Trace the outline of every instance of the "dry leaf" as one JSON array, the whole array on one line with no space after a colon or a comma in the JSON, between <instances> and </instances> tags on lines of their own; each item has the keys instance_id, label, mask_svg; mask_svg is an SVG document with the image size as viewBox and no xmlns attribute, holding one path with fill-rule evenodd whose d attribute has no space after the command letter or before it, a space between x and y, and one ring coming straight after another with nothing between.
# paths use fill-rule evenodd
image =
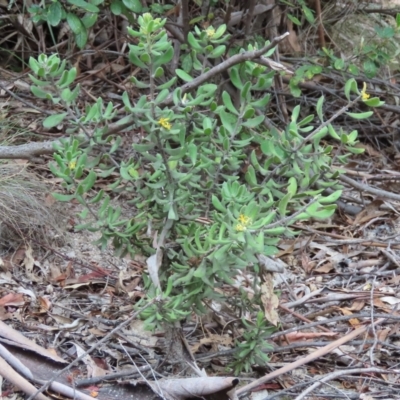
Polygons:
<instances>
[{"instance_id":1,"label":"dry leaf","mask_svg":"<svg viewBox=\"0 0 400 400\"><path fill-rule=\"evenodd\" d=\"M359 327L360 325L360 321L356 318L351 318L349 321L352 326L355 327ZM341 308L339 307L343 314L348 316L354 314L347 308Z\"/></svg>"},{"instance_id":2,"label":"dry leaf","mask_svg":"<svg viewBox=\"0 0 400 400\"><path fill-rule=\"evenodd\" d=\"M19 293L9 293L0 299L0 306L14 306L16 307L21 306L25 304L25 302L23 294Z\"/></svg>"},{"instance_id":3,"label":"dry leaf","mask_svg":"<svg viewBox=\"0 0 400 400\"><path fill-rule=\"evenodd\" d=\"M264 313L267 320L276 326L280 322L279 317L277 311L276 311L279 305L279 300L274 292L273 281L273 275L269 273L263 274L265 282L261 286L261 300L263 304L264 308Z\"/></svg>"}]
</instances>

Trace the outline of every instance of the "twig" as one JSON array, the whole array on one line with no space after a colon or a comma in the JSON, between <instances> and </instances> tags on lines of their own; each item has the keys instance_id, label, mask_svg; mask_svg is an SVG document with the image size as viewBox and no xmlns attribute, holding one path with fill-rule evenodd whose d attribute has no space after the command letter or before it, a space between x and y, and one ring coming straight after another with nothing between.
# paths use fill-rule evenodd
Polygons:
<instances>
[{"instance_id":1,"label":"twig","mask_svg":"<svg viewBox=\"0 0 400 400\"><path fill-rule=\"evenodd\" d=\"M66 367L57 373L52 376L47 382L26 400L32 400L39 394L46 390L51 384L57 378L67 371L73 366L77 364L85 357L91 353L96 349L102 344L106 342L117 332L126 326L134 320L139 314L157 301L158 301L158 298L155 298L148 303L143 307L134 313L126 320L116 327L105 336L98 342L91 346L88 350L73 361Z\"/></svg>"},{"instance_id":2,"label":"twig","mask_svg":"<svg viewBox=\"0 0 400 400\"><path fill-rule=\"evenodd\" d=\"M49 111L38 107L24 99L19 96L11 91L3 85L0 82L0 89L4 90L5 92L17 100L21 101L24 104L40 112L48 115L52 115L54 113Z\"/></svg>"},{"instance_id":3,"label":"twig","mask_svg":"<svg viewBox=\"0 0 400 400\"><path fill-rule=\"evenodd\" d=\"M238 396L242 394L246 393L254 389L260 385L277 377L283 374L291 371L297 368L323 356L330 353L331 351L364 333L368 330L368 326L361 326L361 327L351 332L343 337L312 353L305 357L285 366L274 371L262 377L239 389L236 393ZM378 325L382 323L386 318L381 318L374 323L374 325Z\"/></svg>"},{"instance_id":4,"label":"twig","mask_svg":"<svg viewBox=\"0 0 400 400\"><path fill-rule=\"evenodd\" d=\"M288 313L299 319L304 322L311 323L311 320L291 310L283 305L279 305L279 308L287 313ZM325 332L330 333L332 333L333 332L329 329L323 326L319 326L318 328Z\"/></svg>"},{"instance_id":5,"label":"twig","mask_svg":"<svg viewBox=\"0 0 400 400\"><path fill-rule=\"evenodd\" d=\"M369 350L370 361L371 365L374 365L374 356L373 358L375 348L378 340L378 339L374 324L371 327L374 339L374 343L373 344ZM375 287L376 277L374 277L371 285L370 300L371 307L370 308L371 321L375 320L374 319L374 291Z\"/></svg>"},{"instance_id":6,"label":"twig","mask_svg":"<svg viewBox=\"0 0 400 400\"><path fill-rule=\"evenodd\" d=\"M356 189L376 195L380 197L398 201L400 201L400 195L380 189L375 188L365 184L360 183L344 175L340 175L338 179L345 183L349 184L351 186Z\"/></svg>"},{"instance_id":7,"label":"twig","mask_svg":"<svg viewBox=\"0 0 400 400\"><path fill-rule=\"evenodd\" d=\"M324 30L323 22L321 14L322 14L321 9L321 5L320 0L316 0L315 2L315 6L316 14L318 21L318 29L319 43L321 48L325 47L325 43Z\"/></svg>"},{"instance_id":8,"label":"twig","mask_svg":"<svg viewBox=\"0 0 400 400\"><path fill-rule=\"evenodd\" d=\"M370 318L369 313L361 313L359 314L355 314L335 317L330 319L316 322L310 324L300 325L290 328L286 330L277 332L271 335L268 339L273 339L280 336L286 335L290 333L308 329L324 324L328 324L327 325L343 321L347 321L354 318ZM389 320L400 321L400 316L391 315L385 314L375 314L375 318L385 318Z\"/></svg>"},{"instance_id":9,"label":"twig","mask_svg":"<svg viewBox=\"0 0 400 400\"><path fill-rule=\"evenodd\" d=\"M358 102L361 97L362 96L358 96L336 112L326 121L324 122L320 125L305 138L304 139L294 151L295 152L296 152L308 142L324 128L328 126L342 114L346 112L352 106Z\"/></svg>"},{"instance_id":10,"label":"twig","mask_svg":"<svg viewBox=\"0 0 400 400\"><path fill-rule=\"evenodd\" d=\"M286 38L290 34L287 32L275 38L270 43L259 50L248 51L238 54L234 55L218 65L212 68L208 71L189 82L180 87L181 93L184 94L198 87L202 84L208 81L213 77L225 71L233 66L242 62L256 59L262 56L269 50L273 48L280 42ZM169 106L173 103L173 96L169 95L163 102L159 104L160 107L164 107Z\"/></svg>"},{"instance_id":11,"label":"twig","mask_svg":"<svg viewBox=\"0 0 400 400\"><path fill-rule=\"evenodd\" d=\"M152 368L151 365L144 365L128 371L119 372L102 376L98 376L90 378L78 380L75 383L76 387L83 387L97 384L103 382L123 378L128 376L133 377L139 375L139 371L142 372L147 372Z\"/></svg>"},{"instance_id":12,"label":"twig","mask_svg":"<svg viewBox=\"0 0 400 400\"><path fill-rule=\"evenodd\" d=\"M189 24L190 20L189 15L189 5L188 7L189 0L181 0L181 12L182 18L183 30L184 40L186 44L187 42L187 38L190 28Z\"/></svg>"},{"instance_id":13,"label":"twig","mask_svg":"<svg viewBox=\"0 0 400 400\"><path fill-rule=\"evenodd\" d=\"M255 1L253 0L249 0L248 3L247 8L247 12L245 26L245 36L247 36L250 34L251 28L251 23L253 18L255 5Z\"/></svg>"},{"instance_id":14,"label":"twig","mask_svg":"<svg viewBox=\"0 0 400 400\"><path fill-rule=\"evenodd\" d=\"M387 374L389 370L373 367L370 368L357 368L338 371L335 371L326 375L320 379L308 388L305 391L295 398L295 400L301 400L315 389L322 385L321 384L331 380L336 379L341 376L345 375L356 374L360 374L372 372L377 373L383 374ZM390 369L390 373L400 374L400 370L396 370Z\"/></svg>"},{"instance_id":15,"label":"twig","mask_svg":"<svg viewBox=\"0 0 400 400\"><path fill-rule=\"evenodd\" d=\"M286 224L288 222L292 221L298 216L302 213L306 211L307 208L316 202L316 201L320 198L316 197L314 199L310 200L310 202L290 216L281 219L273 223L267 225L263 227L263 230L269 229Z\"/></svg>"}]
</instances>

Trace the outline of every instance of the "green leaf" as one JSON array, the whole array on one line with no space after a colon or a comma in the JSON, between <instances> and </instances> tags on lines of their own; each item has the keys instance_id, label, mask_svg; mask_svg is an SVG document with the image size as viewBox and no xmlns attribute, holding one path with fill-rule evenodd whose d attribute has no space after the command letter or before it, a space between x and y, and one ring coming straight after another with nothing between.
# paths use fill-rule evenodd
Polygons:
<instances>
[{"instance_id":1,"label":"green leaf","mask_svg":"<svg viewBox=\"0 0 400 400\"><path fill-rule=\"evenodd\" d=\"M213 205L215 209L221 212L226 213L227 211L226 207L225 207L215 195L212 195L212 196L211 200Z\"/></svg>"},{"instance_id":2,"label":"green leaf","mask_svg":"<svg viewBox=\"0 0 400 400\"><path fill-rule=\"evenodd\" d=\"M265 116L263 115L261 115L254 118L250 119L242 123L242 127L243 126L250 128L254 128L258 126L264 122Z\"/></svg>"},{"instance_id":3,"label":"green leaf","mask_svg":"<svg viewBox=\"0 0 400 400\"><path fill-rule=\"evenodd\" d=\"M356 65L352 64L351 63L348 67L348 71L352 74L355 75L359 75L360 73L359 69Z\"/></svg>"},{"instance_id":4,"label":"green leaf","mask_svg":"<svg viewBox=\"0 0 400 400\"><path fill-rule=\"evenodd\" d=\"M252 108L248 107L244 113L243 116L244 119L248 119L254 116L255 112L256 111Z\"/></svg>"},{"instance_id":5,"label":"green leaf","mask_svg":"<svg viewBox=\"0 0 400 400\"><path fill-rule=\"evenodd\" d=\"M246 101L250 101L250 94L251 84L250 82L246 82L242 88L240 93L241 99L245 100Z\"/></svg>"},{"instance_id":6,"label":"green leaf","mask_svg":"<svg viewBox=\"0 0 400 400\"><path fill-rule=\"evenodd\" d=\"M52 195L56 200L64 202L69 201L75 198L75 194L69 195L62 194L58 193L52 193Z\"/></svg>"},{"instance_id":7,"label":"green leaf","mask_svg":"<svg viewBox=\"0 0 400 400\"><path fill-rule=\"evenodd\" d=\"M176 76L175 78L174 76L172 79L163 84L157 86L160 90L164 89L168 89L172 86L174 85L177 80Z\"/></svg>"},{"instance_id":8,"label":"green leaf","mask_svg":"<svg viewBox=\"0 0 400 400\"><path fill-rule=\"evenodd\" d=\"M55 114L50 116L46 118L43 122L43 126L46 128L51 128L56 126L62 122L66 116L67 114L67 112L63 112L65 113Z\"/></svg>"},{"instance_id":9,"label":"green leaf","mask_svg":"<svg viewBox=\"0 0 400 400\"><path fill-rule=\"evenodd\" d=\"M290 177L288 182L289 182L288 188L287 189L288 193L292 196L295 196L297 192L297 181L295 177Z\"/></svg>"},{"instance_id":10,"label":"green leaf","mask_svg":"<svg viewBox=\"0 0 400 400\"><path fill-rule=\"evenodd\" d=\"M90 14L87 14L83 16L81 20L84 26L88 29L94 26L98 18L98 14L94 13Z\"/></svg>"},{"instance_id":11,"label":"green leaf","mask_svg":"<svg viewBox=\"0 0 400 400\"><path fill-rule=\"evenodd\" d=\"M58 86L61 88L65 88L69 86L75 79L77 74L77 71L75 67L74 67L70 69L72 70L66 71L64 71L59 81L58 82Z\"/></svg>"},{"instance_id":12,"label":"green leaf","mask_svg":"<svg viewBox=\"0 0 400 400\"><path fill-rule=\"evenodd\" d=\"M81 22L81 21L75 14L71 13L67 13L67 22L71 29L73 33L78 34L82 31L83 27L83 25Z\"/></svg>"},{"instance_id":13,"label":"green leaf","mask_svg":"<svg viewBox=\"0 0 400 400\"><path fill-rule=\"evenodd\" d=\"M62 8L61 4L57 1L52 3L48 9L47 20L50 24L51 25L55 27L56 26L60 23L62 15Z\"/></svg>"},{"instance_id":14,"label":"green leaf","mask_svg":"<svg viewBox=\"0 0 400 400\"><path fill-rule=\"evenodd\" d=\"M167 89L163 89L163 91L162 89L156 98L155 101L156 104L159 104L167 98L169 94L169 90Z\"/></svg>"},{"instance_id":15,"label":"green leaf","mask_svg":"<svg viewBox=\"0 0 400 400\"><path fill-rule=\"evenodd\" d=\"M162 67L158 67L158 69L157 67L154 73L154 77L156 78L159 78L163 76L164 74L164 69Z\"/></svg>"},{"instance_id":16,"label":"green leaf","mask_svg":"<svg viewBox=\"0 0 400 400\"><path fill-rule=\"evenodd\" d=\"M30 57L29 60L29 65L31 69L34 73L38 75L38 74L40 67L38 61L32 57Z\"/></svg>"},{"instance_id":17,"label":"green leaf","mask_svg":"<svg viewBox=\"0 0 400 400\"><path fill-rule=\"evenodd\" d=\"M77 33L75 36L75 40L77 45L80 49L84 48L87 42L88 38L88 33L86 27L83 26L83 23L81 32Z\"/></svg>"},{"instance_id":18,"label":"green leaf","mask_svg":"<svg viewBox=\"0 0 400 400\"><path fill-rule=\"evenodd\" d=\"M84 191L87 192L93 187L96 181L97 177L96 173L92 170L91 170L87 176L81 183L84 188Z\"/></svg>"},{"instance_id":19,"label":"green leaf","mask_svg":"<svg viewBox=\"0 0 400 400\"><path fill-rule=\"evenodd\" d=\"M396 27L399 28L400 28L400 13L397 13L396 16Z\"/></svg>"},{"instance_id":20,"label":"green leaf","mask_svg":"<svg viewBox=\"0 0 400 400\"><path fill-rule=\"evenodd\" d=\"M133 76L131 79L132 82L137 88L142 89L146 89L150 87L150 85L146 83L144 83L140 81L135 77Z\"/></svg>"},{"instance_id":21,"label":"green leaf","mask_svg":"<svg viewBox=\"0 0 400 400\"><path fill-rule=\"evenodd\" d=\"M323 115L323 108L324 96L321 96L318 101L317 104L316 108L317 114L321 122L325 121L324 120Z\"/></svg>"},{"instance_id":22,"label":"green leaf","mask_svg":"<svg viewBox=\"0 0 400 400\"><path fill-rule=\"evenodd\" d=\"M257 186L258 184L256 175L254 167L251 165L249 165L246 173L245 176L246 181L253 187Z\"/></svg>"},{"instance_id":23,"label":"green leaf","mask_svg":"<svg viewBox=\"0 0 400 400\"><path fill-rule=\"evenodd\" d=\"M117 16L121 14L123 9L123 5L121 1L119 0L113 0L110 7L112 13Z\"/></svg>"},{"instance_id":24,"label":"green leaf","mask_svg":"<svg viewBox=\"0 0 400 400\"><path fill-rule=\"evenodd\" d=\"M136 49L133 48L136 47L132 45L128 45L130 46L129 58L130 62L136 66L145 70L147 69L147 68L146 64L142 62L136 54Z\"/></svg>"},{"instance_id":25,"label":"green leaf","mask_svg":"<svg viewBox=\"0 0 400 400\"><path fill-rule=\"evenodd\" d=\"M294 23L296 25L300 26L301 24L300 20L291 14L287 13L286 15L288 19Z\"/></svg>"},{"instance_id":26,"label":"green leaf","mask_svg":"<svg viewBox=\"0 0 400 400\"><path fill-rule=\"evenodd\" d=\"M206 57L211 58L217 58L221 56L225 53L226 49L226 46L224 45L220 45L211 51L211 53Z\"/></svg>"},{"instance_id":27,"label":"green leaf","mask_svg":"<svg viewBox=\"0 0 400 400\"><path fill-rule=\"evenodd\" d=\"M293 110L292 113L291 117L291 121L296 122L297 122L297 120L299 116L300 110L300 106L298 105L296 105Z\"/></svg>"},{"instance_id":28,"label":"green leaf","mask_svg":"<svg viewBox=\"0 0 400 400\"><path fill-rule=\"evenodd\" d=\"M301 91L296 80L297 79L291 79L289 83L289 87L291 94L295 97L300 97L302 92Z\"/></svg>"},{"instance_id":29,"label":"green leaf","mask_svg":"<svg viewBox=\"0 0 400 400\"><path fill-rule=\"evenodd\" d=\"M212 254L212 258L217 261L223 261L227 256L230 249L232 245L233 244L229 243L222 246L213 253Z\"/></svg>"},{"instance_id":30,"label":"green leaf","mask_svg":"<svg viewBox=\"0 0 400 400\"><path fill-rule=\"evenodd\" d=\"M376 64L373 60L369 59L367 59L363 64L364 73L365 73L368 78L372 78L375 77L378 71L378 68Z\"/></svg>"},{"instance_id":31,"label":"green leaf","mask_svg":"<svg viewBox=\"0 0 400 400\"><path fill-rule=\"evenodd\" d=\"M31 89L32 93L37 97L43 99L47 99L48 97L48 93L35 86L32 85L30 89Z\"/></svg>"},{"instance_id":32,"label":"green leaf","mask_svg":"<svg viewBox=\"0 0 400 400\"><path fill-rule=\"evenodd\" d=\"M69 3L78 7L89 12L96 13L97 13L100 11L98 7L83 0L68 0Z\"/></svg>"},{"instance_id":33,"label":"green leaf","mask_svg":"<svg viewBox=\"0 0 400 400\"><path fill-rule=\"evenodd\" d=\"M190 82L194 79L191 76L181 69L176 69L175 71L176 75L184 81L186 82Z\"/></svg>"},{"instance_id":34,"label":"green leaf","mask_svg":"<svg viewBox=\"0 0 400 400\"><path fill-rule=\"evenodd\" d=\"M373 111L366 111L368 112L358 113L346 113L346 114L355 119L359 120L366 119L372 116L373 115Z\"/></svg>"},{"instance_id":35,"label":"green leaf","mask_svg":"<svg viewBox=\"0 0 400 400\"><path fill-rule=\"evenodd\" d=\"M328 204L336 202L340 197L342 193L342 190L338 190L325 197L320 199L319 202L322 204Z\"/></svg>"},{"instance_id":36,"label":"green leaf","mask_svg":"<svg viewBox=\"0 0 400 400\"><path fill-rule=\"evenodd\" d=\"M157 57L154 61L154 67L156 67L167 64L168 63L171 61L174 54L174 51L171 45L168 48L162 56Z\"/></svg>"},{"instance_id":37,"label":"green leaf","mask_svg":"<svg viewBox=\"0 0 400 400\"><path fill-rule=\"evenodd\" d=\"M104 190L102 188L97 194L97 195L90 200L89 199L88 203L93 204L97 203L103 198L104 194Z\"/></svg>"},{"instance_id":38,"label":"green leaf","mask_svg":"<svg viewBox=\"0 0 400 400\"><path fill-rule=\"evenodd\" d=\"M340 140L340 137L336 132L331 124L328 125L328 130L331 137L337 140Z\"/></svg>"},{"instance_id":39,"label":"green leaf","mask_svg":"<svg viewBox=\"0 0 400 400\"><path fill-rule=\"evenodd\" d=\"M231 134L231 135L234 134L234 120L232 114L226 112L222 110L220 113L220 117L222 124L223 128Z\"/></svg>"},{"instance_id":40,"label":"green leaf","mask_svg":"<svg viewBox=\"0 0 400 400\"><path fill-rule=\"evenodd\" d=\"M188 146L188 153L190 158L193 165L195 165L197 160L197 147L195 143L190 143Z\"/></svg>"},{"instance_id":41,"label":"green leaf","mask_svg":"<svg viewBox=\"0 0 400 400\"><path fill-rule=\"evenodd\" d=\"M230 77L233 84L236 88L240 90L243 88L243 84L240 77L237 66L236 66L232 68L230 72Z\"/></svg>"},{"instance_id":42,"label":"green leaf","mask_svg":"<svg viewBox=\"0 0 400 400\"><path fill-rule=\"evenodd\" d=\"M287 193L279 202L278 206L278 210L281 216L284 217L286 216L287 210L287 205L290 200L292 197L291 193Z\"/></svg>"},{"instance_id":43,"label":"green leaf","mask_svg":"<svg viewBox=\"0 0 400 400\"><path fill-rule=\"evenodd\" d=\"M222 99L225 106L228 110L229 111L236 115L240 115L238 111L233 104L230 95L225 91L223 91L222 95Z\"/></svg>"},{"instance_id":44,"label":"green leaf","mask_svg":"<svg viewBox=\"0 0 400 400\"><path fill-rule=\"evenodd\" d=\"M373 97L375 98L372 98L365 100L364 101L365 104L370 107L378 107L386 103L382 101L377 97Z\"/></svg>"},{"instance_id":45,"label":"green leaf","mask_svg":"<svg viewBox=\"0 0 400 400\"><path fill-rule=\"evenodd\" d=\"M192 32L189 32L187 36L187 39L189 44L194 50L201 51L203 50L203 48L194 36Z\"/></svg>"},{"instance_id":46,"label":"green leaf","mask_svg":"<svg viewBox=\"0 0 400 400\"><path fill-rule=\"evenodd\" d=\"M135 13L139 13L142 12L142 8L143 8L140 0L122 0L124 5L131 11Z\"/></svg>"},{"instance_id":47,"label":"green leaf","mask_svg":"<svg viewBox=\"0 0 400 400\"><path fill-rule=\"evenodd\" d=\"M351 99L350 94L352 93L350 92L358 93L357 84L354 78L351 78L346 82L344 90L345 94L345 96L349 102Z\"/></svg>"},{"instance_id":48,"label":"green leaf","mask_svg":"<svg viewBox=\"0 0 400 400\"><path fill-rule=\"evenodd\" d=\"M336 209L336 205L331 205L324 207L324 208L317 211L313 212L313 214L310 213L310 217L311 216L314 218L323 220L324 219L330 218L334 213Z\"/></svg>"},{"instance_id":49,"label":"green leaf","mask_svg":"<svg viewBox=\"0 0 400 400\"><path fill-rule=\"evenodd\" d=\"M337 70L343 70L345 65L345 63L343 59L339 58L335 60L334 64L334 68Z\"/></svg>"},{"instance_id":50,"label":"green leaf","mask_svg":"<svg viewBox=\"0 0 400 400\"><path fill-rule=\"evenodd\" d=\"M267 95L260 99L256 101L251 102L251 106L257 108L264 108L268 103L270 99L270 94L267 94Z\"/></svg>"}]
</instances>

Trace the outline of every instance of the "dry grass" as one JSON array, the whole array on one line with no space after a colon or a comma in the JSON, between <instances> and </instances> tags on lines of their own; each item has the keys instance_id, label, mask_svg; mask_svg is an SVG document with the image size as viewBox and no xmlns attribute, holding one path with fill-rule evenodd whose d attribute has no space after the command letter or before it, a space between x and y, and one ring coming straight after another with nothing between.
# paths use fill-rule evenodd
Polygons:
<instances>
[{"instance_id":1,"label":"dry grass","mask_svg":"<svg viewBox=\"0 0 400 400\"><path fill-rule=\"evenodd\" d=\"M0 167L0 246L9 246L16 242L20 242L24 240L34 239L47 242L51 236L51 232L59 232L60 230L56 215L45 203L45 197L48 191L46 187L35 174L29 172L22 166L15 164L2 164Z\"/></svg>"}]
</instances>

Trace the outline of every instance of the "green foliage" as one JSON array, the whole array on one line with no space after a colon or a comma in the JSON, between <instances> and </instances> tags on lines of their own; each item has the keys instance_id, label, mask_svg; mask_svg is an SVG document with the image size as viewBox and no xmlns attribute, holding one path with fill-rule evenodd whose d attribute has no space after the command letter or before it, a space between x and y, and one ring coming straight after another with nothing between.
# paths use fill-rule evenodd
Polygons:
<instances>
[{"instance_id":1,"label":"green foliage","mask_svg":"<svg viewBox=\"0 0 400 400\"><path fill-rule=\"evenodd\" d=\"M397 65L397 59L399 52L398 46L400 23L400 14L396 14L393 26L389 25L385 22L380 26L375 26L373 35L368 37L361 36L359 43L355 42L352 51L352 57L348 57L346 60L336 55L332 49L323 48L319 55L326 57L330 67L338 71L346 71L353 75L358 75L363 74L368 78L372 78L376 77L379 71L383 68L395 63L395 68Z\"/></svg>"},{"instance_id":2,"label":"green foliage","mask_svg":"<svg viewBox=\"0 0 400 400\"><path fill-rule=\"evenodd\" d=\"M295 235L292 226L298 220L325 219L334 213L335 203L341 192L336 180L339 173L331 168L334 161L346 161L350 153L356 153L357 131L347 133L324 121L324 98L319 99L316 110L320 122L313 125L314 115L302 116L300 106L294 108L289 125L281 132L264 126L264 117L268 109L269 97L264 91L272 86L274 72L249 60L233 65L229 71L231 81L239 93L233 100L229 93L219 89L214 76L189 92L185 82L196 83L196 77L210 71L209 62L225 53L228 40L224 26L202 30L196 27L188 36L188 47L181 57L181 67L172 78L165 67L173 58L173 47L164 28L165 21L146 13L138 17L138 27L127 29L135 44L129 44L129 61L143 71L139 78L131 78L142 95L132 100L126 92L122 97L126 115L119 122L131 121L137 133L132 145L134 156L129 159L118 160L115 155L122 140L116 135L107 135L107 124L117 116L113 103L104 104L101 97L82 114L77 106L80 85L73 85L77 70L70 68L55 55L30 60L33 95L63 107L65 111L46 118L43 123L47 127L68 123L70 138L57 145L50 171L64 182L65 193L55 195L59 201L76 200L83 205L82 222L77 228L101 232L98 244L104 248L111 242L118 254L139 254L148 257L149 277L144 276L148 297L142 301L157 297L162 299L142 314L149 327L179 321L193 313L204 314L210 301L225 301L237 308L237 298L224 296L224 285L236 285L237 274L242 271L253 276L254 299L260 299L260 269L257 255L275 255L280 237ZM265 319L261 300L241 302L241 312L258 312L254 327L243 320L245 327L254 329L245 333L234 366L236 372L267 359L264 351L271 328ZM122 193L128 196L133 217L123 218L121 209L114 206L109 193ZM379 105L367 95L365 87L360 93L353 79L346 86L349 106L360 99ZM118 176L106 189L97 190L96 182L111 175ZM329 136L339 142L336 156L324 139ZM246 292L239 287L238 298L247 298ZM335 190L328 196L323 192L327 187ZM369 115L348 114L352 117L364 118ZM357 100L350 100L351 93L356 93ZM337 115L348 111L346 106Z\"/></svg>"},{"instance_id":3,"label":"green foliage","mask_svg":"<svg viewBox=\"0 0 400 400\"><path fill-rule=\"evenodd\" d=\"M235 355L235 360L231 365L236 375L243 371L250 372L253 365L257 364L260 365L264 365L270 360L266 352L274 347L267 342L269 337L273 332L273 331L266 321L263 313L258 311L255 323L249 322L243 318L242 322L245 328L242 340L237 342L237 352Z\"/></svg>"}]
</instances>

